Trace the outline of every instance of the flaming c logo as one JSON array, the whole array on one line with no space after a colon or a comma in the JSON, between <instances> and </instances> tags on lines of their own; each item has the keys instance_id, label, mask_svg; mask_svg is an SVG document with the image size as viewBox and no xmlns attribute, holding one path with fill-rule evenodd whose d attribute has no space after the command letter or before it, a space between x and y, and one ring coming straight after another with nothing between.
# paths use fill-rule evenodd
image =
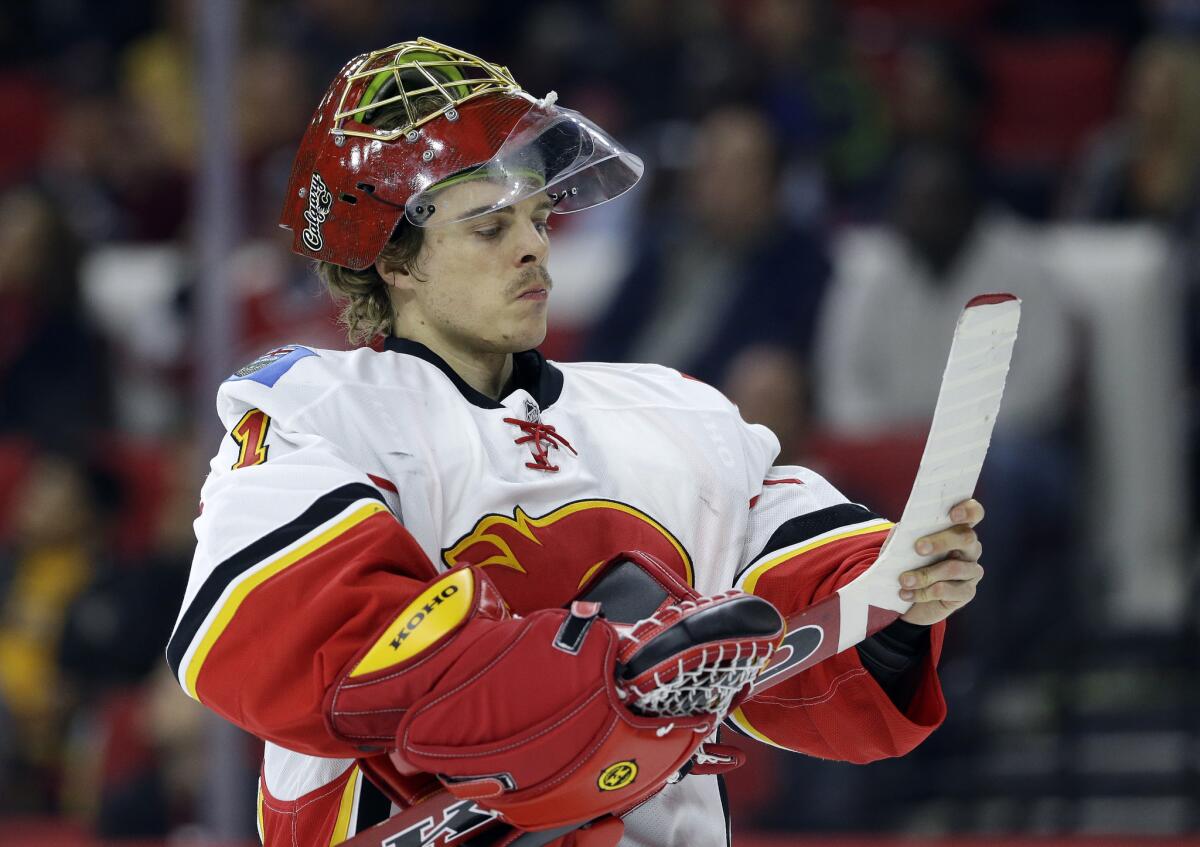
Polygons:
<instances>
[{"instance_id":1,"label":"flaming c logo","mask_svg":"<svg viewBox=\"0 0 1200 847\"><path fill-rule=\"evenodd\" d=\"M523 614L540 609L561 606L573 598L598 567L622 551L639 550L655 556L689 583L694 584L691 558L680 543L661 523L630 505L611 500L585 500L566 504L539 517L531 517L518 506L512 516L492 514L479 519L472 531L443 552L443 560L450 566L468 563L478 566L496 566L487 572L515 613Z\"/></svg>"}]
</instances>

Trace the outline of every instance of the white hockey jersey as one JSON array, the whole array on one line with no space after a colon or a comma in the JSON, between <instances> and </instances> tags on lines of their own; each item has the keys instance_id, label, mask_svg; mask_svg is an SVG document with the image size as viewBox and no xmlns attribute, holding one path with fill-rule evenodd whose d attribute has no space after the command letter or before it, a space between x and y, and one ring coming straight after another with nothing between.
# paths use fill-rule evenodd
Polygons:
<instances>
[{"instance_id":1,"label":"white hockey jersey","mask_svg":"<svg viewBox=\"0 0 1200 847\"><path fill-rule=\"evenodd\" d=\"M847 500L811 470L772 466L779 445L768 429L746 424L720 392L669 369L650 365L552 364L533 351L515 355L512 388L498 403L471 388L431 351L416 342L392 338L383 351L334 352L294 346L274 350L235 374L218 392L218 411L228 430L203 488L194 566L167 657L186 692L268 742L260 789L260 824L267 844L291 844L291 832L306 832L298 843L336 843L388 813L355 764L356 750L329 733L323 715L324 692L349 661L436 573L465 562L483 567L516 613L566 604L594 569L622 550L653 552L705 595L731 587L740 571L771 558L771 569L755 588L787 613L833 591L870 563L891 524ZM906 752L938 724L945 712L934 672L939 632L927 679L905 715L898 712L849 650L799 676L762 703L749 703L733 716L734 727L765 742L823 756L859 761ZM717 777L691 776L667 788L627 818L624 845L714 847L727 841L727 817Z\"/></svg>"}]
</instances>

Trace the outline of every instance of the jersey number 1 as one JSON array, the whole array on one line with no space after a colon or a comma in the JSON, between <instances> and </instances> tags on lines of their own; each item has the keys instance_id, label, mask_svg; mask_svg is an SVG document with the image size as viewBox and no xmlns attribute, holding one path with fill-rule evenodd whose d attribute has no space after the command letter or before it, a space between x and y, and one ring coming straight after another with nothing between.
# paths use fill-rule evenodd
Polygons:
<instances>
[{"instance_id":1,"label":"jersey number 1","mask_svg":"<svg viewBox=\"0 0 1200 847\"><path fill-rule=\"evenodd\" d=\"M238 459L232 466L232 470L258 465L266 462L268 449L265 443L271 419L259 409L251 409L241 419L231 431L231 436L240 449Z\"/></svg>"}]
</instances>

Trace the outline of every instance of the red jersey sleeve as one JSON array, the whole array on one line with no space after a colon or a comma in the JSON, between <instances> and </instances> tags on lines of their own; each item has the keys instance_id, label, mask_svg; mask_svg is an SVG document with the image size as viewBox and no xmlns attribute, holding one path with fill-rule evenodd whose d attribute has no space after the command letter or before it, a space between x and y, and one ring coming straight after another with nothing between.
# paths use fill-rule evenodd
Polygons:
<instances>
[{"instance_id":1,"label":"red jersey sleeve","mask_svg":"<svg viewBox=\"0 0 1200 847\"><path fill-rule=\"evenodd\" d=\"M255 407L238 416L214 461L202 494L202 513L195 525L198 542L186 595L167 652L168 661L185 692L247 731L296 751L320 756L355 757L356 749L327 730L323 706L325 695L349 663L437 574L432 563L387 505L383 487L365 471L351 466L327 440L295 428Z\"/></svg>"},{"instance_id":2,"label":"red jersey sleeve","mask_svg":"<svg viewBox=\"0 0 1200 847\"><path fill-rule=\"evenodd\" d=\"M846 650L755 696L732 713L727 722L735 729L767 744L823 758L859 763L906 754L928 736L944 720L946 709L936 670L944 634L944 623L931 627L929 652L921 661L915 694L902 712L863 665L856 650ZM749 544L754 548L739 587L771 601L786 617L822 599L854 579L874 562L892 524L857 504L850 503L818 475L798 467L774 470L751 509L764 511L752 517Z\"/></svg>"}]
</instances>

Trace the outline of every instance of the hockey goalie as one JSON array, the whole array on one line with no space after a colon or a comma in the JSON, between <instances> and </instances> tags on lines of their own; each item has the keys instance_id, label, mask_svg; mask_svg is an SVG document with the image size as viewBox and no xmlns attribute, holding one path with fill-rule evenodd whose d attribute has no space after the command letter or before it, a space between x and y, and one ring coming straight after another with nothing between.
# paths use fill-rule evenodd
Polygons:
<instances>
[{"instance_id":1,"label":"hockey goalie","mask_svg":"<svg viewBox=\"0 0 1200 847\"><path fill-rule=\"evenodd\" d=\"M550 220L618 198L639 181L643 163L585 116L522 89L505 67L421 38L360 55L344 66L318 105L295 160L280 222L344 306L343 318L359 348L334 352L293 344L269 352L234 373L219 389L216 408L227 429L202 490L195 561L167 657L185 693L266 742L258 804L259 831L269 847L336 844L443 791L495 812L514 835L593 823L556 843L645 847L725 846L729 823L719 773L738 764L740 754L718 741L722 729L808 755L860 763L908 752L938 726L946 713L936 671L946 617L970 601L979 580L978 502L959 503L951 528L923 539L938 561L906 574L895 588L912 608L856 647L835 654L756 697L749 687L784 635L782 619L831 595L874 563L892 525L805 468L775 465L779 442L707 385L656 365L550 362L539 353L553 283L546 269Z\"/></svg>"}]
</instances>

